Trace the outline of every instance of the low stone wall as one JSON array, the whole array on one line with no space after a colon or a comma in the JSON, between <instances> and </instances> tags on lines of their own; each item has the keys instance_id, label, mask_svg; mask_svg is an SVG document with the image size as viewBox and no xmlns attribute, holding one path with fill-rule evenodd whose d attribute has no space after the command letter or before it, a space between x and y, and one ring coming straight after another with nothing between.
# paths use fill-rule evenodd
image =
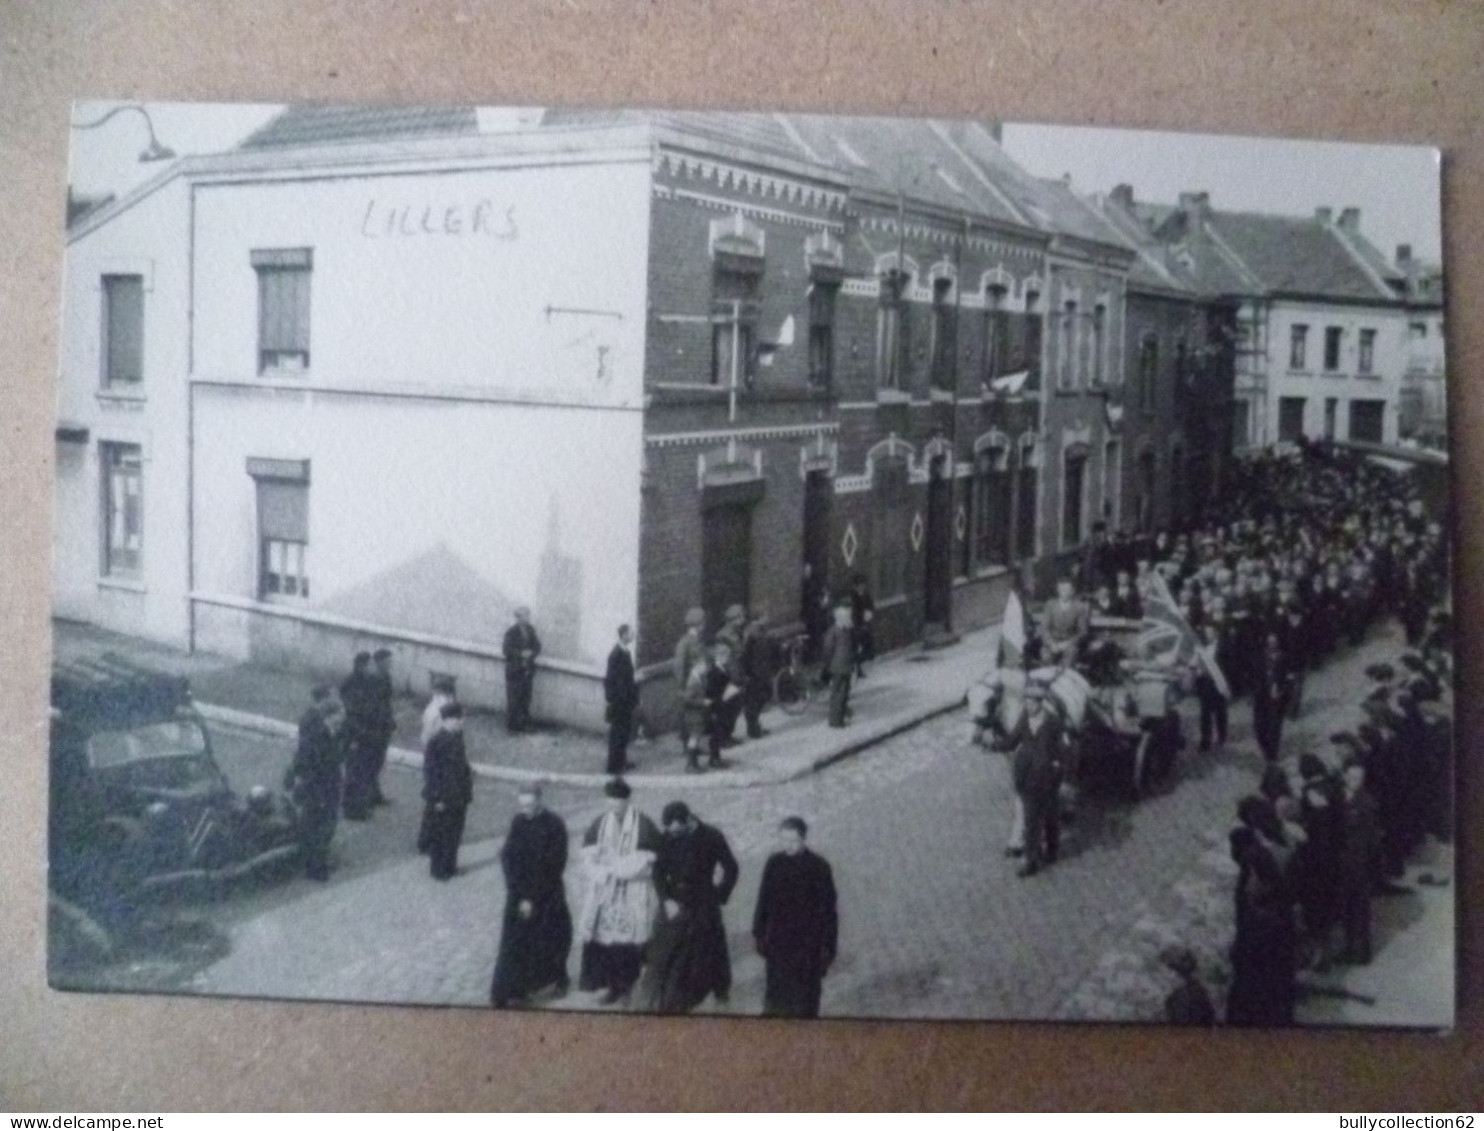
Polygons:
<instances>
[{"instance_id":1,"label":"low stone wall","mask_svg":"<svg viewBox=\"0 0 1484 1131\"><path fill-rule=\"evenodd\" d=\"M395 653L395 672L399 689L418 695L428 694L434 673L454 677L460 700L470 706L498 710L506 708L504 664L496 646L485 647L468 642L445 640L390 629L320 618L242 603L195 599L195 643L196 649L339 683L356 652L387 647ZM583 730L599 731L604 728L604 699L601 673L584 671L575 665L538 661L531 710L535 717Z\"/></svg>"}]
</instances>

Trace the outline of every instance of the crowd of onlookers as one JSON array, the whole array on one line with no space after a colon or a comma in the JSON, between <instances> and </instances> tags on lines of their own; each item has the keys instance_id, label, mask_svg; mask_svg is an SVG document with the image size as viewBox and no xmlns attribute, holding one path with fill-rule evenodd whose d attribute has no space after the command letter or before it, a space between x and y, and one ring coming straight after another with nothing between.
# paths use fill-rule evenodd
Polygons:
<instances>
[{"instance_id":1,"label":"crowd of onlookers","mask_svg":"<svg viewBox=\"0 0 1484 1131\"><path fill-rule=\"evenodd\" d=\"M1397 885L1410 856L1429 833L1449 839L1452 827L1452 673L1447 544L1442 526L1424 512L1408 477L1354 458L1307 451L1296 457L1268 456L1244 462L1224 497L1221 519L1177 536L1154 538L1094 601L1122 605L1111 615L1138 615L1139 572L1156 569L1217 663L1220 679L1205 671L1197 681L1203 750L1226 741L1227 705L1236 698L1251 698L1255 737L1267 765L1254 792L1240 801L1229 847L1239 870L1235 893L1236 925L1226 1020L1235 1025L1281 1025L1293 1022L1298 972L1372 961L1371 904L1375 896L1408 890ZM1395 617L1407 643L1393 661L1369 665L1355 705L1357 724L1299 752L1283 746L1284 721L1300 714L1306 675L1343 649L1360 645L1378 622ZM1170 963L1183 977L1172 1020L1206 1020L1206 1010L1187 1010L1194 990L1187 956Z\"/></svg>"}]
</instances>

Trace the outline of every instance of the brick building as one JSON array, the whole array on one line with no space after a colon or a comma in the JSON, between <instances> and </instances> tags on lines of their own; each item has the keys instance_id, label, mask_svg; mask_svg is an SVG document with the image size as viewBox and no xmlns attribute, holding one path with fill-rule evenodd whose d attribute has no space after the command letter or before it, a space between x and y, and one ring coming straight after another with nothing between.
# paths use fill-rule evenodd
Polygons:
<instances>
[{"instance_id":1,"label":"brick building","mask_svg":"<svg viewBox=\"0 0 1484 1131\"><path fill-rule=\"evenodd\" d=\"M1121 447L1126 454L1121 493L1128 510L1109 515L1110 526L1142 533L1197 521L1221 483L1230 450L1237 300L1207 291L1187 259L1154 237L1138 216L1131 186L1121 185L1093 202L1107 222L1139 249L1129 274L1124 360L1127 377L1120 407L1123 420Z\"/></svg>"},{"instance_id":2,"label":"brick building","mask_svg":"<svg viewBox=\"0 0 1484 1131\"><path fill-rule=\"evenodd\" d=\"M382 110L291 108L233 153L181 161L120 200L85 215L71 234L58 482L58 610L131 631L315 671L334 671L354 648L389 643L414 687L432 672L457 674L465 699L501 706L499 636L512 604L529 603L547 640L536 711L581 725L600 726L602 659L618 622L636 624L644 678L662 688L686 607L704 606L713 629L732 602L767 611L779 631L798 624L805 563L836 590L861 574L874 591L883 650L996 621L1015 572L1043 582L1078 551L1098 517L1124 523L1139 507L1130 493L1131 445L1183 419L1192 452L1205 393L1185 399L1172 368L1160 368L1160 415L1149 422L1128 413L1130 271L1139 273L1138 241L1064 184L1031 178L1001 151L993 128L978 123L621 111ZM110 316L142 346L142 375L112 374L96 345ZM1187 293L1156 280L1138 300L1195 309Z\"/></svg>"}]
</instances>

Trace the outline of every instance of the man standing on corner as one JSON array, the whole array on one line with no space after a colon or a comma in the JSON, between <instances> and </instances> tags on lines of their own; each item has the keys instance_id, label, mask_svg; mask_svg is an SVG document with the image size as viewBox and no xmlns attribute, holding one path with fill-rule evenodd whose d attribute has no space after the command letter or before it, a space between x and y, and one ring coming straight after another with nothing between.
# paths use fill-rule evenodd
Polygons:
<instances>
[{"instance_id":1,"label":"man standing on corner","mask_svg":"<svg viewBox=\"0 0 1484 1131\"><path fill-rule=\"evenodd\" d=\"M522 605L514 611L516 621L505 634L502 648L505 664L506 695L507 711L506 715L507 731L512 734L521 733L528 729L530 722L530 709L537 658L542 650L538 634L530 622L530 609Z\"/></svg>"},{"instance_id":2,"label":"man standing on corner","mask_svg":"<svg viewBox=\"0 0 1484 1131\"><path fill-rule=\"evenodd\" d=\"M823 978L835 959L838 939L837 897L829 863L806 847L807 825L803 819L792 815L781 822L779 833L781 849L765 863L753 923L753 935L757 950L766 962L764 1015L813 1018L819 1015Z\"/></svg>"},{"instance_id":3,"label":"man standing on corner","mask_svg":"<svg viewBox=\"0 0 1484 1131\"><path fill-rule=\"evenodd\" d=\"M424 759L424 798L427 808L427 822L431 876L444 882L458 875L457 856L463 833L467 809L472 799L472 772L467 758L463 733L463 707L455 702L441 708L442 727L429 744Z\"/></svg>"},{"instance_id":4,"label":"man standing on corner","mask_svg":"<svg viewBox=\"0 0 1484 1131\"><path fill-rule=\"evenodd\" d=\"M722 911L737 883L739 867L725 837L717 828L700 822L682 801L666 805L661 816L665 835L655 866L655 885L661 901L661 915L647 953L647 971L644 996L646 1008L662 1013L686 1013L699 1005L711 994L720 1005L729 1002L732 975Z\"/></svg>"},{"instance_id":5,"label":"man standing on corner","mask_svg":"<svg viewBox=\"0 0 1484 1131\"><path fill-rule=\"evenodd\" d=\"M500 857L506 883L506 898L498 956L491 987L491 1004L498 1009L527 999L548 986L556 986L556 996L564 996L569 984L567 965L573 939L573 925L566 898L563 876L568 856L568 831L560 817L544 808L541 786L531 783L518 787L518 811L512 820Z\"/></svg>"},{"instance_id":6,"label":"man standing on corner","mask_svg":"<svg viewBox=\"0 0 1484 1131\"><path fill-rule=\"evenodd\" d=\"M309 878L321 882L329 880L329 847L334 835L341 801L344 752L342 733L346 713L327 686L317 686L312 693L312 704L299 721L297 750L285 781L300 809L299 827L305 873Z\"/></svg>"},{"instance_id":7,"label":"man standing on corner","mask_svg":"<svg viewBox=\"0 0 1484 1131\"><path fill-rule=\"evenodd\" d=\"M759 611L747 624L742 640L741 669L743 681L743 697L742 706L748 737L753 740L764 737L769 733L761 724L761 714L769 699L774 671L771 639L767 631L767 616Z\"/></svg>"},{"instance_id":8,"label":"man standing on corner","mask_svg":"<svg viewBox=\"0 0 1484 1131\"><path fill-rule=\"evenodd\" d=\"M371 673L368 689L368 738L371 743L367 767L367 789L370 806L383 806L389 803L381 789L380 776L386 762L389 748L396 729L394 690L391 667L391 650L381 647L373 655L374 669Z\"/></svg>"},{"instance_id":9,"label":"man standing on corner","mask_svg":"<svg viewBox=\"0 0 1484 1131\"><path fill-rule=\"evenodd\" d=\"M372 657L369 652L361 651L354 656L352 673L341 683L340 698L344 708L346 743L343 801L344 815L347 820L362 821L367 819L372 802L372 782L377 736L374 699L376 694L376 683L370 669Z\"/></svg>"},{"instance_id":10,"label":"man standing on corner","mask_svg":"<svg viewBox=\"0 0 1484 1131\"><path fill-rule=\"evenodd\" d=\"M633 733L640 696L632 650L633 635L629 625L625 624L618 628L617 642L609 654L604 682L608 731L608 750L606 773L616 776L633 767L627 756L627 749Z\"/></svg>"},{"instance_id":11,"label":"man standing on corner","mask_svg":"<svg viewBox=\"0 0 1484 1131\"><path fill-rule=\"evenodd\" d=\"M857 661L851 607L848 602L843 602L834 609L834 623L825 635L822 650L824 670L830 681L829 727L840 728L846 725L849 712L848 702L852 677L855 673Z\"/></svg>"}]
</instances>

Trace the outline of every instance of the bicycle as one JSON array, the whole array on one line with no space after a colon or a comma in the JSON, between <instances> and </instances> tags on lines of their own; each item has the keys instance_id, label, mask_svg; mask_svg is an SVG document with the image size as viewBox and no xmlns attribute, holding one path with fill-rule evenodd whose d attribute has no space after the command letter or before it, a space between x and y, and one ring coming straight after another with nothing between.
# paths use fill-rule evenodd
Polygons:
<instances>
[{"instance_id":1,"label":"bicycle","mask_svg":"<svg viewBox=\"0 0 1484 1131\"><path fill-rule=\"evenodd\" d=\"M800 633L784 645L784 662L775 675L773 681L774 700L787 715L799 715L808 709L815 693L813 675L802 661L808 637Z\"/></svg>"}]
</instances>

